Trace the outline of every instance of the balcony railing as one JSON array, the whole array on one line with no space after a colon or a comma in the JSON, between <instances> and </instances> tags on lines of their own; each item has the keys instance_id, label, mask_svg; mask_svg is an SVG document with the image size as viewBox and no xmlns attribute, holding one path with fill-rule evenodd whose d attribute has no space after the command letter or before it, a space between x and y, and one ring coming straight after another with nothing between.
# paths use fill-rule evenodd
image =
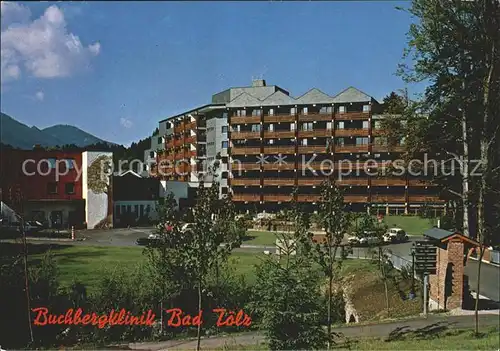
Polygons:
<instances>
[{"instance_id":1,"label":"balcony railing","mask_svg":"<svg viewBox=\"0 0 500 351\"><path fill-rule=\"evenodd\" d=\"M174 142L173 140L170 140L168 143L167 141L166 148L169 149L174 147Z\"/></svg>"},{"instance_id":2,"label":"balcony railing","mask_svg":"<svg viewBox=\"0 0 500 351\"><path fill-rule=\"evenodd\" d=\"M174 142L174 146L179 147L177 146L182 146L184 142L184 140L182 139L176 139Z\"/></svg>"},{"instance_id":3,"label":"balcony railing","mask_svg":"<svg viewBox=\"0 0 500 351\"><path fill-rule=\"evenodd\" d=\"M322 184L322 183L325 179L321 177L317 177L319 178L298 178L298 185L301 186L318 186Z\"/></svg>"},{"instance_id":4,"label":"balcony railing","mask_svg":"<svg viewBox=\"0 0 500 351\"><path fill-rule=\"evenodd\" d=\"M299 131L298 135L300 138L317 137L331 137L332 135L332 131L328 129L322 129L318 130L313 130L309 131L301 130Z\"/></svg>"},{"instance_id":5,"label":"balcony railing","mask_svg":"<svg viewBox=\"0 0 500 351\"><path fill-rule=\"evenodd\" d=\"M364 203L368 202L368 196L364 195L344 195L344 202L355 203Z\"/></svg>"},{"instance_id":6,"label":"balcony railing","mask_svg":"<svg viewBox=\"0 0 500 351\"><path fill-rule=\"evenodd\" d=\"M366 178L353 178L349 179L345 178L342 178L339 182L340 185L349 186L368 186L368 179Z\"/></svg>"},{"instance_id":7,"label":"balcony railing","mask_svg":"<svg viewBox=\"0 0 500 351\"><path fill-rule=\"evenodd\" d=\"M232 147L231 150L231 154L234 155L256 155L260 154L260 147Z\"/></svg>"},{"instance_id":8,"label":"balcony railing","mask_svg":"<svg viewBox=\"0 0 500 351\"><path fill-rule=\"evenodd\" d=\"M259 178L255 179L247 178L234 178L230 180L232 186L259 186L260 184L260 180Z\"/></svg>"},{"instance_id":9,"label":"balcony railing","mask_svg":"<svg viewBox=\"0 0 500 351\"><path fill-rule=\"evenodd\" d=\"M285 159L285 162L275 163L264 163L263 165L263 169L266 170L294 170L295 168L295 162L289 162L285 163L286 161Z\"/></svg>"},{"instance_id":10,"label":"balcony railing","mask_svg":"<svg viewBox=\"0 0 500 351\"><path fill-rule=\"evenodd\" d=\"M230 118L230 124L243 124L256 123L260 123L261 117L262 116L235 116Z\"/></svg>"},{"instance_id":11,"label":"balcony railing","mask_svg":"<svg viewBox=\"0 0 500 351\"><path fill-rule=\"evenodd\" d=\"M267 154L294 154L295 152L295 146L265 146L264 149L264 153Z\"/></svg>"},{"instance_id":12,"label":"balcony railing","mask_svg":"<svg viewBox=\"0 0 500 351\"><path fill-rule=\"evenodd\" d=\"M263 197L264 201L271 202L288 202L292 200L292 196L290 195L280 195L282 194L273 195L265 194Z\"/></svg>"},{"instance_id":13,"label":"balcony railing","mask_svg":"<svg viewBox=\"0 0 500 351\"><path fill-rule=\"evenodd\" d=\"M291 178L265 178L264 181L264 185L267 186L293 186L295 183L295 179Z\"/></svg>"},{"instance_id":14,"label":"balcony railing","mask_svg":"<svg viewBox=\"0 0 500 351\"><path fill-rule=\"evenodd\" d=\"M259 139L261 134L260 132L249 131L247 132L231 132L231 138L234 139Z\"/></svg>"},{"instance_id":15,"label":"balcony railing","mask_svg":"<svg viewBox=\"0 0 500 351\"><path fill-rule=\"evenodd\" d=\"M335 120L368 120L369 118L369 113L367 112L348 112L344 113L337 113L335 116Z\"/></svg>"},{"instance_id":16,"label":"balcony railing","mask_svg":"<svg viewBox=\"0 0 500 351\"><path fill-rule=\"evenodd\" d=\"M299 194L298 196L297 194L297 201L300 202L318 202L321 200L321 196L320 195L312 194L306 194L308 195L303 194Z\"/></svg>"},{"instance_id":17,"label":"balcony railing","mask_svg":"<svg viewBox=\"0 0 500 351\"><path fill-rule=\"evenodd\" d=\"M436 185L431 182L433 181L426 180L414 179L410 179L409 181L409 185L412 186L419 186L417 187L426 186L434 186Z\"/></svg>"},{"instance_id":18,"label":"balcony railing","mask_svg":"<svg viewBox=\"0 0 500 351\"><path fill-rule=\"evenodd\" d=\"M233 171L246 170L260 170L260 163L245 163L233 162L231 168Z\"/></svg>"},{"instance_id":19,"label":"balcony railing","mask_svg":"<svg viewBox=\"0 0 500 351\"><path fill-rule=\"evenodd\" d=\"M405 179L372 179L371 181L371 185L374 186L404 186L407 184Z\"/></svg>"},{"instance_id":20,"label":"balcony railing","mask_svg":"<svg viewBox=\"0 0 500 351\"><path fill-rule=\"evenodd\" d=\"M368 136L369 134L369 129L336 129L335 134L336 137L340 137L357 136Z\"/></svg>"},{"instance_id":21,"label":"balcony railing","mask_svg":"<svg viewBox=\"0 0 500 351\"><path fill-rule=\"evenodd\" d=\"M295 136L295 131L265 131L264 134L264 138L270 138L274 139L285 138L294 138Z\"/></svg>"},{"instance_id":22,"label":"balcony railing","mask_svg":"<svg viewBox=\"0 0 500 351\"><path fill-rule=\"evenodd\" d=\"M445 201L440 199L439 200L439 196L427 195L409 195L409 202L418 202L422 203L426 202L437 203L441 203Z\"/></svg>"},{"instance_id":23,"label":"balcony railing","mask_svg":"<svg viewBox=\"0 0 500 351\"><path fill-rule=\"evenodd\" d=\"M196 122L188 122L187 124L186 122L184 129L188 131L191 130L192 130L196 128Z\"/></svg>"},{"instance_id":24,"label":"balcony railing","mask_svg":"<svg viewBox=\"0 0 500 351\"><path fill-rule=\"evenodd\" d=\"M245 201L252 202L260 201L260 195L258 194L242 194L236 193L232 195L232 200L237 202L241 202Z\"/></svg>"},{"instance_id":25,"label":"balcony railing","mask_svg":"<svg viewBox=\"0 0 500 351\"><path fill-rule=\"evenodd\" d=\"M275 115L265 115L264 118L264 123L269 123L288 122L294 122L295 120L295 115L285 114L279 114Z\"/></svg>"},{"instance_id":26,"label":"balcony railing","mask_svg":"<svg viewBox=\"0 0 500 351\"><path fill-rule=\"evenodd\" d=\"M372 195L371 200L372 203L386 203L395 202L402 203L406 202L405 196L403 195Z\"/></svg>"},{"instance_id":27,"label":"balcony railing","mask_svg":"<svg viewBox=\"0 0 500 351\"><path fill-rule=\"evenodd\" d=\"M185 139L185 143L188 144L192 144L196 143L197 139L196 140L196 136L190 136L186 138Z\"/></svg>"},{"instance_id":28,"label":"balcony railing","mask_svg":"<svg viewBox=\"0 0 500 351\"><path fill-rule=\"evenodd\" d=\"M338 153L353 153L368 152L368 145L347 145L339 146L341 145L336 145L335 148L335 152Z\"/></svg>"},{"instance_id":29,"label":"balcony railing","mask_svg":"<svg viewBox=\"0 0 500 351\"><path fill-rule=\"evenodd\" d=\"M333 118L331 113L308 113L307 115L303 114L299 115L299 121L305 121L303 122L310 121L331 121L332 119Z\"/></svg>"},{"instance_id":30,"label":"balcony railing","mask_svg":"<svg viewBox=\"0 0 500 351\"><path fill-rule=\"evenodd\" d=\"M316 145L312 146L299 146L298 151L303 154L318 153L325 153L326 151L326 144L325 146L321 145Z\"/></svg>"}]
</instances>

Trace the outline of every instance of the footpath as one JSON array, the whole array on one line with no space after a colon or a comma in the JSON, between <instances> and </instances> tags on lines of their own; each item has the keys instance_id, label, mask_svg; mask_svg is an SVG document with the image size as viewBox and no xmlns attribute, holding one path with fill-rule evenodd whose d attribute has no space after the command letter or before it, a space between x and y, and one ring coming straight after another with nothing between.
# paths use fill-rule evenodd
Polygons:
<instances>
[{"instance_id":1,"label":"footpath","mask_svg":"<svg viewBox=\"0 0 500 351\"><path fill-rule=\"evenodd\" d=\"M373 337L386 338L390 335L396 333L402 334L413 331L418 331L428 333L438 332L447 329L472 329L474 326L474 316L465 316L435 315L431 314L427 318L423 317L403 320L382 322L375 324L363 324L333 328L334 332L341 333L348 338L369 338ZM265 341L265 337L259 332L250 332L241 334L204 338L201 341L201 347L205 349L214 349L226 347L230 348L237 346L249 346L256 345ZM197 340L193 339L185 339L183 340L172 340L160 342L154 342L132 343L127 345L123 345L123 349L160 351L165 350L181 350L196 349ZM479 328L495 327L499 326L499 314L484 314L479 317Z\"/></svg>"}]
</instances>

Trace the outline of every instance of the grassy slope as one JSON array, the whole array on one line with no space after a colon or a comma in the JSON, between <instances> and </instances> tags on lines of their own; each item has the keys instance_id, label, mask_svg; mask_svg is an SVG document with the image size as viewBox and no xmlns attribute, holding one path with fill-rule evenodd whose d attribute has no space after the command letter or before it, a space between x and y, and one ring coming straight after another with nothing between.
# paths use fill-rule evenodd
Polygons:
<instances>
[{"instance_id":1,"label":"grassy slope","mask_svg":"<svg viewBox=\"0 0 500 351\"><path fill-rule=\"evenodd\" d=\"M436 224L436 220L432 219L427 219L416 216L400 216L390 215L384 217L384 223L391 227L398 227L404 229L408 234L413 235L421 235L427 230L431 228Z\"/></svg>"}]
</instances>

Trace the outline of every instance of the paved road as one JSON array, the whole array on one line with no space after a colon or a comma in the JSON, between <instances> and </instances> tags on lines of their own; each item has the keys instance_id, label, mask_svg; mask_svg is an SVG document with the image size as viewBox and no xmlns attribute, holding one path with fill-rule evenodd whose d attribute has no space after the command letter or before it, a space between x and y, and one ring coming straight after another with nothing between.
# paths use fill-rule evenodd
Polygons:
<instances>
[{"instance_id":1,"label":"paved road","mask_svg":"<svg viewBox=\"0 0 500 351\"><path fill-rule=\"evenodd\" d=\"M447 329L471 329L474 325L474 316L455 316L429 315L429 318L418 318L385 323L347 326L333 329L336 332L342 333L345 337L352 339L363 337L371 337L386 338L390 335L401 334L413 331L423 332L427 335L443 331ZM242 345L252 346L265 341L264 336L256 331L237 335L221 337L215 337L202 339L201 346L206 349L210 349L226 347L230 349L231 346ZM190 340L175 340L159 342L134 343L127 345L130 349L141 350L171 350L196 349L196 340ZM498 315L490 314L488 315L481 315L479 320L480 328L495 326L498 327ZM466 347L466 345L458 345L461 347Z\"/></svg>"},{"instance_id":2,"label":"paved road","mask_svg":"<svg viewBox=\"0 0 500 351\"><path fill-rule=\"evenodd\" d=\"M137 247L136 240L140 237L146 236L153 232L154 228L118 228L109 230L89 230L75 233L77 238L85 237L85 240L73 242L74 241L31 241L34 243L52 243L64 245L101 246ZM484 296L495 301L500 301L500 268L489 264L482 264L482 277L481 282L480 295ZM410 237L410 241L405 243L393 244L385 246L394 254L404 258L411 262L411 258L410 251L413 241L419 240L422 237ZM469 285L471 290L475 291L477 282L477 261L469 260L464 273L469 276ZM275 246L270 246L243 244L238 251L261 251L267 250L274 252ZM367 248L353 248L353 254L349 257L356 258L363 258L367 256Z\"/></svg>"}]
</instances>

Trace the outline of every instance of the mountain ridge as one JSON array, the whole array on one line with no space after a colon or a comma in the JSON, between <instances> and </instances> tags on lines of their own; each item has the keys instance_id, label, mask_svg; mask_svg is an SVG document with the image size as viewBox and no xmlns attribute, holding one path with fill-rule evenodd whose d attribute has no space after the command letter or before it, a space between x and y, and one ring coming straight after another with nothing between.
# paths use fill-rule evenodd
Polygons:
<instances>
[{"instance_id":1,"label":"mountain ridge","mask_svg":"<svg viewBox=\"0 0 500 351\"><path fill-rule=\"evenodd\" d=\"M34 145L39 145L45 147L53 147L73 144L79 147L83 147L98 143L106 143L110 145L117 145L117 144L101 139L75 126L67 124L59 124L41 129L36 126L29 126L2 112L0 114L0 142L16 148L25 149L32 149Z\"/></svg>"}]
</instances>

